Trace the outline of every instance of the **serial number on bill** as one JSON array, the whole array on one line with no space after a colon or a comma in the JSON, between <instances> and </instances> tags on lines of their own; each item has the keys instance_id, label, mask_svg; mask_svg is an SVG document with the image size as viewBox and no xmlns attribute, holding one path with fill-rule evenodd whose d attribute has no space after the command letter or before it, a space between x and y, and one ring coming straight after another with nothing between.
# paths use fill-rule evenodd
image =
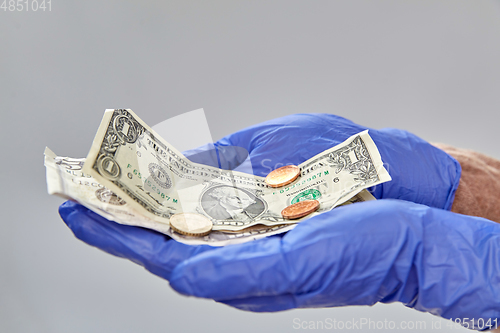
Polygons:
<instances>
[{"instance_id":1,"label":"serial number on bill","mask_svg":"<svg viewBox=\"0 0 500 333\"><path fill-rule=\"evenodd\" d=\"M51 0L3 0L0 6L0 10L13 12L15 11L20 12L29 11L36 12L40 12L51 11Z\"/></svg>"}]
</instances>

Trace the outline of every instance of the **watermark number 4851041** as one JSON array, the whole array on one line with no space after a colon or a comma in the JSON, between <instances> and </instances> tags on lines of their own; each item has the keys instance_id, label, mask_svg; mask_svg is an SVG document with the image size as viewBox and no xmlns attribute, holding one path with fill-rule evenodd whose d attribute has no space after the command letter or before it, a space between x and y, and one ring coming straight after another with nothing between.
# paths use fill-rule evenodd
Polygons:
<instances>
[{"instance_id":1,"label":"watermark number 4851041","mask_svg":"<svg viewBox=\"0 0 500 333\"><path fill-rule=\"evenodd\" d=\"M31 11L36 12L43 11L43 12L47 11L51 11L51 0L5 0L1 1L0 10L13 12L15 11L20 12Z\"/></svg>"}]
</instances>

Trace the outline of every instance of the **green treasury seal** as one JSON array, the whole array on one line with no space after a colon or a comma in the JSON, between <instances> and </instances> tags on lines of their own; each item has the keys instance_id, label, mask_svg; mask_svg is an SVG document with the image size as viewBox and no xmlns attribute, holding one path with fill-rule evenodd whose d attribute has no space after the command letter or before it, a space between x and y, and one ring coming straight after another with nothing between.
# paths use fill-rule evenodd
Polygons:
<instances>
[{"instance_id":1,"label":"green treasury seal","mask_svg":"<svg viewBox=\"0 0 500 333\"><path fill-rule=\"evenodd\" d=\"M296 196L292 199L291 204L293 204L306 200L317 200L320 196L321 198L321 192L315 189L309 189L302 192Z\"/></svg>"}]
</instances>

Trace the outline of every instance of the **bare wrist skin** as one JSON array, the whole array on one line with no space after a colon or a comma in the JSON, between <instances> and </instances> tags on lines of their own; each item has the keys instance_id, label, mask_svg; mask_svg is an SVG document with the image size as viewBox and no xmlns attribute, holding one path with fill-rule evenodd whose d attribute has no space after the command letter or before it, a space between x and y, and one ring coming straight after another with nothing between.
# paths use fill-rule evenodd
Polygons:
<instances>
[{"instance_id":1,"label":"bare wrist skin","mask_svg":"<svg viewBox=\"0 0 500 333\"><path fill-rule=\"evenodd\" d=\"M433 145L449 154L453 157L460 163L462 170L460 181L452 207L451 211L462 214L474 216L483 217L496 222L500 222L500 161L475 151L462 149L439 143L433 143Z\"/></svg>"}]
</instances>

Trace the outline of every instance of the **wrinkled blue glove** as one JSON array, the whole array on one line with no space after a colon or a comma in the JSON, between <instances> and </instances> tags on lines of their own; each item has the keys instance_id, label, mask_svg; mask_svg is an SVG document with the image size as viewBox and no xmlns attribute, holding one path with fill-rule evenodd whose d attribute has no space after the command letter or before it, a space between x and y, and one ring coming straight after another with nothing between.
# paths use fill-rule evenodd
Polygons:
<instances>
[{"instance_id":1,"label":"wrinkled blue glove","mask_svg":"<svg viewBox=\"0 0 500 333\"><path fill-rule=\"evenodd\" d=\"M439 208L450 210L459 181L461 171L460 164L453 158L441 150L412 134L402 130L388 128L380 130L369 129L369 133L378 148L385 166L393 180L379 185L370 190L377 199L388 198L401 199ZM368 128L354 123L344 118L328 114L297 114L276 119L250 127L219 140L216 147L233 146L245 148L250 154L254 175L265 176L271 171L285 164L299 164L316 155L344 141L349 137ZM232 166L227 161L225 165Z\"/></svg>"},{"instance_id":2,"label":"wrinkled blue glove","mask_svg":"<svg viewBox=\"0 0 500 333\"><path fill-rule=\"evenodd\" d=\"M500 317L500 225L485 219L457 214L443 210L399 200L379 200L340 207L302 222L282 237L271 237L252 242L218 248L207 246L191 246L179 243L162 234L150 230L122 225L109 221L77 204L69 201L60 206L60 214L78 238L107 252L133 261L155 274L169 280L172 287L182 294L210 298L237 308L252 311L279 311L293 308L328 307L351 305L370 305L380 302L388 303L399 301L410 307L446 318L456 319L469 318L468 326L481 325Z\"/></svg>"},{"instance_id":3,"label":"wrinkled blue glove","mask_svg":"<svg viewBox=\"0 0 500 333\"><path fill-rule=\"evenodd\" d=\"M213 299L241 309L252 311L277 311L295 308L326 307L353 305L372 305L378 302L388 303L399 301L410 307L446 318L475 319L483 318L485 322L500 318L500 225L485 219L463 215L399 200L381 200L340 207L301 223L281 238L275 237L206 252L193 256L176 266L170 277L171 286L182 294Z\"/></svg>"},{"instance_id":4,"label":"wrinkled blue glove","mask_svg":"<svg viewBox=\"0 0 500 333\"><path fill-rule=\"evenodd\" d=\"M498 225L487 220L455 214L444 210L451 207L460 176L460 166L453 158L410 133L393 129L369 130L393 179L375 187L372 193L378 198L396 198L423 204L419 205L399 200L384 200L341 207L302 222L285 236L276 236L249 243L218 248L184 245L154 231L116 224L103 218L75 203L67 202L60 207L61 216L78 238L109 253L132 260L155 274L170 280L173 288L184 294L211 298L242 309L257 311L277 311L297 307L315 307L370 304L399 301L417 309L448 318L499 318L498 289L499 258ZM265 175L278 164L299 163L365 129L345 119L331 115L293 115L257 125L229 136L216 143L219 155L211 160L198 150L188 155L197 162L228 167L238 164L238 153L231 158L224 153L229 145L242 147L248 150L256 175Z\"/></svg>"}]
</instances>

